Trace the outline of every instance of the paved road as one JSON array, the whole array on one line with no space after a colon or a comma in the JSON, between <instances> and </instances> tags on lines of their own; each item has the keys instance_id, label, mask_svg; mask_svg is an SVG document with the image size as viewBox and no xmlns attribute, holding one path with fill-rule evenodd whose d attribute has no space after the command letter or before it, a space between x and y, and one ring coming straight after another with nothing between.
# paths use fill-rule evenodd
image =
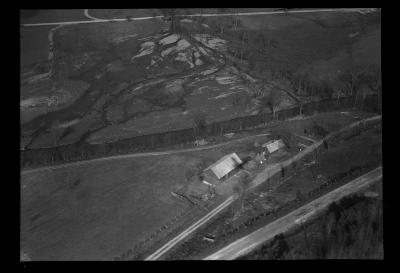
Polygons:
<instances>
[{"instance_id":1,"label":"paved road","mask_svg":"<svg viewBox=\"0 0 400 273\"><path fill-rule=\"evenodd\" d=\"M348 9L324 9L302 10L290 10L286 12L284 11L247 12L239 13L216 13L202 14L198 14L176 15L182 17L211 17L234 16L247 16L264 15L268 15L288 13L305 13L328 12L357 12L362 13L369 9L361 8L350 8ZM87 10L85 10L85 16L93 20L87 20L60 22L39 23L35 23L23 24L20 26L29 27L39 26L60 25L72 25L79 24L96 23L113 22L117 22L128 21L128 18L108 19L98 19L89 15ZM160 15L158 16L154 16L140 17L130 18L129 21L148 20L158 18L164 18L164 16Z\"/></svg>"},{"instance_id":2,"label":"paved road","mask_svg":"<svg viewBox=\"0 0 400 273\"><path fill-rule=\"evenodd\" d=\"M43 171L48 171L57 169L67 167L77 166L87 164L93 162L98 162L110 160L132 158L136 157L155 156L166 155L198 151L217 148L230 144L230 143L242 141L252 138L270 135L270 133L266 133L262 134L259 134L245 137L236 139L229 141L213 145L200 147L192 148L177 150L173 150L158 152L136 153L133 154L119 155L94 159L75 162L46 167L24 170L21 171L21 175L25 175Z\"/></svg>"},{"instance_id":3,"label":"paved road","mask_svg":"<svg viewBox=\"0 0 400 273\"><path fill-rule=\"evenodd\" d=\"M204 260L232 260L250 252L265 242L277 235L283 233L296 226L303 223L316 214L329 206L333 202L337 201L346 196L356 192L382 179L382 166L379 167L348 183L305 205L254 232L234 242L213 254L205 258Z\"/></svg>"}]
</instances>

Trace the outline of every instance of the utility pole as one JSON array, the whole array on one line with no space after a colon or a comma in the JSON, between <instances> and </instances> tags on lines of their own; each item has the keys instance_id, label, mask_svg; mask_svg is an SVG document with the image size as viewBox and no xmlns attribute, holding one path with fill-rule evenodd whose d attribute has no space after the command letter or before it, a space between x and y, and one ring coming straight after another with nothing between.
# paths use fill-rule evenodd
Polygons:
<instances>
[{"instance_id":1,"label":"utility pole","mask_svg":"<svg viewBox=\"0 0 400 273\"><path fill-rule=\"evenodd\" d=\"M234 16L235 23L234 24L234 30L236 31L237 30L238 20L237 16Z\"/></svg>"}]
</instances>

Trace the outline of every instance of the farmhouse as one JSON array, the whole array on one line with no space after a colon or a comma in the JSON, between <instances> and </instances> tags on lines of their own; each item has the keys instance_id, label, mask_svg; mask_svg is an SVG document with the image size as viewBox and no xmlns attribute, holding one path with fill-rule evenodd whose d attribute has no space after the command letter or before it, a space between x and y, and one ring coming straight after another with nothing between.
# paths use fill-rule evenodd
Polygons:
<instances>
[{"instance_id":1,"label":"farmhouse","mask_svg":"<svg viewBox=\"0 0 400 273\"><path fill-rule=\"evenodd\" d=\"M232 153L223 157L213 164L206 168L203 172L204 179L203 180L204 183L213 185L219 182L230 173L235 169L236 169L238 165L242 164L242 160L238 157L236 153Z\"/></svg>"}]
</instances>

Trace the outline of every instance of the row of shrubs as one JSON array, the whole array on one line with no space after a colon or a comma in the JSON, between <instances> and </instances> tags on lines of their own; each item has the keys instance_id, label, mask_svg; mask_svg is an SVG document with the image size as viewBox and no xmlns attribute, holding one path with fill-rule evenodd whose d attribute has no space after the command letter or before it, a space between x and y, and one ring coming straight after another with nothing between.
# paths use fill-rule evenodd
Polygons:
<instances>
[{"instance_id":1,"label":"row of shrubs","mask_svg":"<svg viewBox=\"0 0 400 273\"><path fill-rule=\"evenodd\" d=\"M326 182L321 184L316 188L308 192L308 196L309 198L321 193L322 190L328 187L341 181L347 181L360 175L364 173L368 170L371 169L371 165L362 165L360 166L352 167L351 169L345 172L340 173L334 176L328 178Z\"/></svg>"},{"instance_id":2,"label":"row of shrubs","mask_svg":"<svg viewBox=\"0 0 400 273\"><path fill-rule=\"evenodd\" d=\"M30 149L21 151L21 167L37 167L49 165L53 165L76 161L85 160L115 155L125 154L135 152L142 152L151 150L157 148L181 144L192 143L197 137L208 137L222 135L227 133L256 127L262 124L266 124L274 120L272 114L268 113L265 114L253 115L235 118L230 120L206 124L199 132L198 128L192 128L147 135L138 136L109 143L94 144L84 143L59 146L50 148ZM310 102L302 106L302 115L311 115L317 112L327 112L350 107L353 105L354 97L341 98L337 104L337 100L326 100L315 102ZM280 120L284 120L295 116L299 114L299 106L288 109L284 109L276 113L275 119Z\"/></svg>"}]
</instances>

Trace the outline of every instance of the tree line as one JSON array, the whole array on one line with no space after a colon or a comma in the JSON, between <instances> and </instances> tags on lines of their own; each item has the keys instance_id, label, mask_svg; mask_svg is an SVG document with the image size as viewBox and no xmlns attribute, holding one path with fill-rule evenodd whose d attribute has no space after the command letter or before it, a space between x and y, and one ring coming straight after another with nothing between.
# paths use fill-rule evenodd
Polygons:
<instances>
[{"instance_id":1,"label":"tree line","mask_svg":"<svg viewBox=\"0 0 400 273\"><path fill-rule=\"evenodd\" d=\"M239 117L229 120L207 124L204 120L204 117L199 117L194 120L193 128L177 130L154 134L137 136L108 143L93 144L85 143L65 145L50 148L30 149L24 150L20 152L20 159L21 167L36 167L97 158L128 153L149 151L158 148L181 144L191 143L200 138L219 136L231 132L253 128L260 125L269 123L274 120L284 120L298 115L300 110L299 105L295 107L278 111L273 114L269 113ZM344 108L353 107L354 103L354 97L344 97L338 101L330 99L312 102L302 105L302 115L311 115L317 112L327 112ZM376 98L372 97L370 101L369 109L373 111L380 111L380 106L376 105Z\"/></svg>"}]
</instances>

